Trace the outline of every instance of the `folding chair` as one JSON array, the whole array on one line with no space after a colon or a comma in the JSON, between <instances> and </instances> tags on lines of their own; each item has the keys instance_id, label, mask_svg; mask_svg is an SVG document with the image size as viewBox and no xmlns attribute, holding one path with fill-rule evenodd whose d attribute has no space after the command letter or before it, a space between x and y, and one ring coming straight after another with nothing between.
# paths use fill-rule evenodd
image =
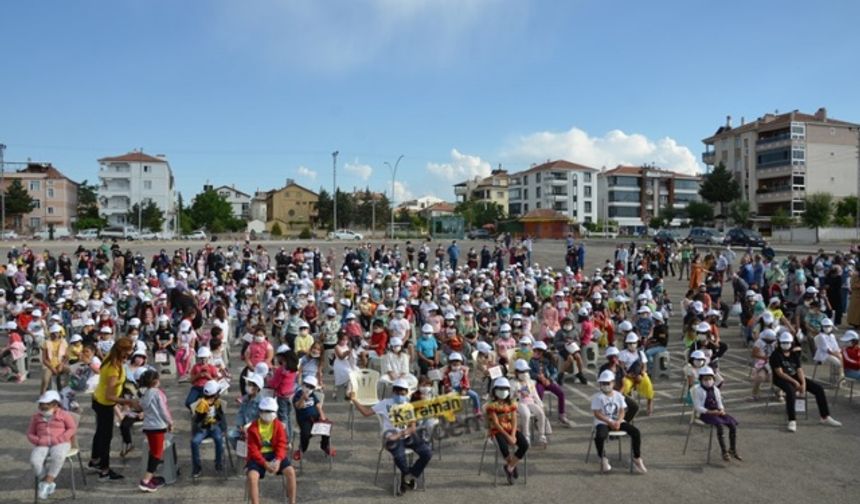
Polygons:
<instances>
[{"instance_id":1,"label":"folding chair","mask_svg":"<svg viewBox=\"0 0 860 504\"><path fill-rule=\"evenodd\" d=\"M614 440L618 441L618 460L622 461L622 438L628 437L627 433L623 431L609 431L608 440ZM592 427L591 433L589 436L589 443L585 460L586 463L588 463L596 431L596 427ZM633 474L633 462L632 439L631 440L631 446L629 458L629 472Z\"/></svg>"},{"instance_id":2,"label":"folding chair","mask_svg":"<svg viewBox=\"0 0 860 504\"><path fill-rule=\"evenodd\" d=\"M364 406L371 407L375 406L380 400L377 394L377 387L380 377L379 372L369 369L360 369L350 373L350 385L351 389L355 394L355 399ZM355 412L354 407L350 401L348 419L348 423L350 431L350 440L354 439Z\"/></svg>"},{"instance_id":3,"label":"folding chair","mask_svg":"<svg viewBox=\"0 0 860 504\"><path fill-rule=\"evenodd\" d=\"M482 472L486 450L489 443L492 443L494 447L494 472L493 485L496 486L498 481L498 471L501 465L500 462L500 451L495 438L488 435L485 439L483 445L478 474L480 475ZM527 486L528 468L528 453L527 451L522 461L523 463L523 484Z\"/></svg>"},{"instance_id":4,"label":"folding chair","mask_svg":"<svg viewBox=\"0 0 860 504\"><path fill-rule=\"evenodd\" d=\"M703 431L706 425L710 426L709 433L707 459L707 463L710 464L714 430L715 426L712 424L706 424L699 419L694 409L691 412L689 424L682 454L685 455L687 450L690 437L694 425L699 425Z\"/></svg>"},{"instance_id":5,"label":"folding chair","mask_svg":"<svg viewBox=\"0 0 860 504\"><path fill-rule=\"evenodd\" d=\"M804 404L804 416L808 421L809 415L809 406L808 402L809 392L803 396ZM769 405L774 394L772 393L767 395L765 406L765 411L767 412L769 408ZM775 392L782 390L772 385L772 390Z\"/></svg>"},{"instance_id":6,"label":"folding chair","mask_svg":"<svg viewBox=\"0 0 860 504\"><path fill-rule=\"evenodd\" d=\"M582 354L584 362L586 368L598 368L599 352L599 347L597 342L592 341L582 349Z\"/></svg>"},{"instance_id":7,"label":"folding chair","mask_svg":"<svg viewBox=\"0 0 860 504\"><path fill-rule=\"evenodd\" d=\"M849 399L849 403L853 401L853 397L854 385L857 380L846 376L844 380L848 386L850 391ZM833 400L835 401L837 399L841 385L835 388Z\"/></svg>"},{"instance_id":8,"label":"folding chair","mask_svg":"<svg viewBox=\"0 0 860 504\"><path fill-rule=\"evenodd\" d=\"M378 457L374 481L374 485L378 482L378 478L382 460L383 452L387 452L391 455L391 459L393 470L393 495L398 496L401 494L400 489L400 479L398 476L398 469L393 456L386 448L386 441L384 437L385 431L383 420L378 414L377 417L380 429L381 445L378 453ZM412 449L406 448L405 451L407 459L407 463L411 465L416 453ZM422 472L420 479L420 488L426 491L426 480L425 478L426 472Z\"/></svg>"},{"instance_id":9,"label":"folding chair","mask_svg":"<svg viewBox=\"0 0 860 504\"><path fill-rule=\"evenodd\" d=\"M303 463L305 456L308 452L304 452L298 462L297 474L303 474ZM327 459L328 463L328 468L330 472L333 467L333 458L330 454L325 454L325 458Z\"/></svg>"},{"instance_id":10,"label":"folding chair","mask_svg":"<svg viewBox=\"0 0 860 504\"><path fill-rule=\"evenodd\" d=\"M670 353L667 351L656 353L655 358L655 365L657 369L657 376L663 376L669 378L671 374L670 369Z\"/></svg>"},{"instance_id":11,"label":"folding chair","mask_svg":"<svg viewBox=\"0 0 860 504\"><path fill-rule=\"evenodd\" d=\"M70 475L72 494L72 498L76 499L75 468L74 463L76 457L79 467L84 486L87 486L86 475L83 464L78 442L77 432L70 440L70 450L66 455L65 460L68 464L70 469ZM39 479L37 475L34 479L34 503L38 503L38 487ZM76 427L76 431L80 423L80 415L75 413L68 413L73 417Z\"/></svg>"}]
</instances>

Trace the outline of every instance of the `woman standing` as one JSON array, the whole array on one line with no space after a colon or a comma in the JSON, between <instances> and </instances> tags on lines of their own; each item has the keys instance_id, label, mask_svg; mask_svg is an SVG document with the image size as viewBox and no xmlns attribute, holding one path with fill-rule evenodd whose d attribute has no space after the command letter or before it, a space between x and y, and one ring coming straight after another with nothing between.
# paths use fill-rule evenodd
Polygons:
<instances>
[{"instance_id":1,"label":"woman standing","mask_svg":"<svg viewBox=\"0 0 860 504\"><path fill-rule=\"evenodd\" d=\"M114 423L114 408L117 404L139 409L139 405L136 399L121 398L123 386L126 380L125 368L124 364L132 354L134 344L129 338L120 338L113 346L103 362L99 372L99 382L93 394L92 407L96 416L96 427L92 444L92 452L89 467L99 470L99 480L120 480L125 477L115 472L110 469L110 448L112 439Z\"/></svg>"},{"instance_id":2,"label":"woman standing","mask_svg":"<svg viewBox=\"0 0 860 504\"><path fill-rule=\"evenodd\" d=\"M860 327L860 270L856 270L850 280L850 298L848 306L848 313L847 320L848 324L855 328Z\"/></svg>"}]
</instances>

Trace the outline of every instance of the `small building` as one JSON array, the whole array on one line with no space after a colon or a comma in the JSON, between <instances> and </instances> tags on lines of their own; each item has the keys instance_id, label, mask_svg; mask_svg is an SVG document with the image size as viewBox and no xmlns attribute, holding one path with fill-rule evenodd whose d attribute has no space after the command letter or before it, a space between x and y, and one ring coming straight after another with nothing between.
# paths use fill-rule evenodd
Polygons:
<instances>
[{"instance_id":1,"label":"small building","mask_svg":"<svg viewBox=\"0 0 860 504\"><path fill-rule=\"evenodd\" d=\"M410 214L419 212L437 203L443 202L443 200L437 197L431 195L427 195L415 199L404 201L397 206L397 211L405 211Z\"/></svg>"},{"instance_id":2,"label":"small building","mask_svg":"<svg viewBox=\"0 0 860 504\"><path fill-rule=\"evenodd\" d=\"M571 221L569 217L558 211L551 209L537 209L529 212L519 219L523 226L523 234L540 239L561 239L566 238L571 231Z\"/></svg>"},{"instance_id":3,"label":"small building","mask_svg":"<svg viewBox=\"0 0 860 504\"><path fill-rule=\"evenodd\" d=\"M208 190L212 190L227 201L231 206L234 217L244 220L250 220L250 216L251 196L235 188L235 185L214 187L207 183L204 187L204 191Z\"/></svg>"},{"instance_id":4,"label":"small building","mask_svg":"<svg viewBox=\"0 0 860 504\"><path fill-rule=\"evenodd\" d=\"M453 204L442 201L434 204L417 213L428 220L435 217L449 216L455 214L455 207Z\"/></svg>"},{"instance_id":5,"label":"small building","mask_svg":"<svg viewBox=\"0 0 860 504\"><path fill-rule=\"evenodd\" d=\"M286 187L268 192L266 200L267 213L266 224L266 230L270 232L276 223L283 233L292 232L299 232L305 228L313 229L316 225L318 214L317 206L318 200L318 194L296 183L291 179L287 179Z\"/></svg>"}]
</instances>

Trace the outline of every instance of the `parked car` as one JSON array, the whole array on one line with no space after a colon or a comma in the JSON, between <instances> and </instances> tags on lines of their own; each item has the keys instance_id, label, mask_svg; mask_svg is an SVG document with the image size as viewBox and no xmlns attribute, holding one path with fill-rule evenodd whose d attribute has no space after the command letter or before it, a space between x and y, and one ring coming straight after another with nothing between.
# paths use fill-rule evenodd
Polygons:
<instances>
[{"instance_id":1,"label":"parked car","mask_svg":"<svg viewBox=\"0 0 860 504\"><path fill-rule=\"evenodd\" d=\"M87 229L83 229L79 231L79 232L75 234L75 238L82 240L97 240L99 237L99 230L96 228L89 228Z\"/></svg>"},{"instance_id":2,"label":"parked car","mask_svg":"<svg viewBox=\"0 0 860 504\"><path fill-rule=\"evenodd\" d=\"M692 227L687 239L693 243L706 244L721 244L725 238L716 228L701 227Z\"/></svg>"},{"instance_id":3,"label":"parked car","mask_svg":"<svg viewBox=\"0 0 860 504\"><path fill-rule=\"evenodd\" d=\"M159 235L149 229L143 228L139 234L138 239L143 240L154 240L159 239Z\"/></svg>"},{"instance_id":4,"label":"parked car","mask_svg":"<svg viewBox=\"0 0 860 504\"><path fill-rule=\"evenodd\" d=\"M728 245L734 245L758 247L762 247L766 244L763 238L758 232L750 229L740 228L732 228L727 234L725 238L724 243Z\"/></svg>"},{"instance_id":5,"label":"parked car","mask_svg":"<svg viewBox=\"0 0 860 504\"><path fill-rule=\"evenodd\" d=\"M117 239L134 240L138 238L138 232L133 226L110 226L102 229L99 235L102 239L109 238Z\"/></svg>"},{"instance_id":6,"label":"parked car","mask_svg":"<svg viewBox=\"0 0 860 504\"><path fill-rule=\"evenodd\" d=\"M467 234L468 239L473 240L487 239L491 239L492 235L488 229L482 228L478 228L470 231Z\"/></svg>"},{"instance_id":7,"label":"parked car","mask_svg":"<svg viewBox=\"0 0 860 504\"><path fill-rule=\"evenodd\" d=\"M2 239L7 240L16 240L20 237L19 236L14 230L7 230L2 233Z\"/></svg>"},{"instance_id":8,"label":"parked car","mask_svg":"<svg viewBox=\"0 0 860 504\"><path fill-rule=\"evenodd\" d=\"M205 231L201 230L196 230L184 236L183 235L183 239L188 240L199 240L204 241L208 239L207 235L206 235Z\"/></svg>"},{"instance_id":9,"label":"parked car","mask_svg":"<svg viewBox=\"0 0 860 504\"><path fill-rule=\"evenodd\" d=\"M679 235L677 231L669 229L660 229L655 235L653 239L657 245L670 244L679 241Z\"/></svg>"},{"instance_id":10,"label":"parked car","mask_svg":"<svg viewBox=\"0 0 860 504\"><path fill-rule=\"evenodd\" d=\"M328 234L329 239L340 240L363 240L363 235L346 229L341 229Z\"/></svg>"}]
</instances>

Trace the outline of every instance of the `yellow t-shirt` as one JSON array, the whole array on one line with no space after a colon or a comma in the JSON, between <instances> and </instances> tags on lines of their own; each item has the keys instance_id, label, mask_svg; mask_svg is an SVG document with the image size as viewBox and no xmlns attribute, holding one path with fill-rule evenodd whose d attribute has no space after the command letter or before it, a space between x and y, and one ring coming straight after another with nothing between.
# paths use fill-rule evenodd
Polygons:
<instances>
[{"instance_id":1,"label":"yellow t-shirt","mask_svg":"<svg viewBox=\"0 0 860 504\"><path fill-rule=\"evenodd\" d=\"M124 365L105 365L100 368L98 384L93 394L95 400L103 405L112 406L117 404L106 399L107 384L110 377L117 377L116 384L114 387L113 395L118 398L122 392L122 388L126 379Z\"/></svg>"},{"instance_id":2,"label":"yellow t-shirt","mask_svg":"<svg viewBox=\"0 0 860 504\"><path fill-rule=\"evenodd\" d=\"M273 452L272 442L274 427L274 422L266 424L266 423L258 420L257 424L259 430L261 442L261 453L265 454Z\"/></svg>"},{"instance_id":3,"label":"yellow t-shirt","mask_svg":"<svg viewBox=\"0 0 860 504\"><path fill-rule=\"evenodd\" d=\"M295 350L296 353L308 353L310 349L314 342L313 337L309 334L306 336L297 336L294 342Z\"/></svg>"}]
</instances>

